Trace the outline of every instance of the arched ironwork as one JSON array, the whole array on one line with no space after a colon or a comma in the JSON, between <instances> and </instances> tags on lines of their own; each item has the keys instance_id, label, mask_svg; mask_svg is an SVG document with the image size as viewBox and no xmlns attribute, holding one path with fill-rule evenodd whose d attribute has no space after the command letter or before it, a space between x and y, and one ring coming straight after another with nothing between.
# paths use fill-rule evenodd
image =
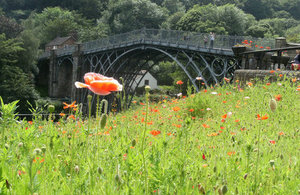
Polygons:
<instances>
[{"instance_id":1,"label":"arched ironwork","mask_svg":"<svg viewBox=\"0 0 300 195\"><path fill-rule=\"evenodd\" d=\"M84 72L96 72L108 76L112 76L118 79L121 75L125 82L124 90L126 91L127 96L127 100L131 100L136 90L132 88L133 84L138 74L139 76L141 70L146 70L141 76L136 86L140 83L142 79L151 68L159 63L160 61L168 59L175 62L186 74L197 91L199 88L196 81L196 77L201 77L206 87L216 84L222 79L229 76L231 69L235 69L238 63L233 56L220 55L193 51L174 48L156 46L146 45L135 45L137 46L93 53L84 55L83 60ZM86 102L86 97L89 92L86 89L81 95L81 101ZM153 62L152 66L148 65L149 60ZM92 102L94 103L96 99L94 95ZM109 99L113 98L112 94ZM129 104L132 101L128 101Z\"/></svg>"}]
</instances>

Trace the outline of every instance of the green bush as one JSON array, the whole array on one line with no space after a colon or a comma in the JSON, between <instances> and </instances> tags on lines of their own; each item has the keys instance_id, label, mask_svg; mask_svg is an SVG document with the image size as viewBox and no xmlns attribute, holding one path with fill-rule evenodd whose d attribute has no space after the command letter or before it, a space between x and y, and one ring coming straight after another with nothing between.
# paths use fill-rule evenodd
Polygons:
<instances>
[{"instance_id":1,"label":"green bush","mask_svg":"<svg viewBox=\"0 0 300 195\"><path fill-rule=\"evenodd\" d=\"M31 79L28 74L24 73L19 67L13 66L8 66L6 65L0 68L0 81L1 79L0 88L0 95L3 99L4 102L12 102L16 100L19 100L18 106L17 110L20 114L29 113L29 109L28 111L29 105L28 106L27 101L34 105L34 101L38 99L39 95L35 89Z\"/></svg>"}]
</instances>

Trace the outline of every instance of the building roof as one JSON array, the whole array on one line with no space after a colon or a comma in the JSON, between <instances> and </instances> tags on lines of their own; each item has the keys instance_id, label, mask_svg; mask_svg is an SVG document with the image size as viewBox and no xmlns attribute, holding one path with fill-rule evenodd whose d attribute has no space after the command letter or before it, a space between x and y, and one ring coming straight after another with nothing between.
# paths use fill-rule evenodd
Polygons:
<instances>
[{"instance_id":1,"label":"building roof","mask_svg":"<svg viewBox=\"0 0 300 195\"><path fill-rule=\"evenodd\" d=\"M61 45L66 41L70 39L70 38L75 39L71 36L66 36L68 37L57 37L53 40L47 44L46 43L46 47L50 46Z\"/></svg>"}]
</instances>

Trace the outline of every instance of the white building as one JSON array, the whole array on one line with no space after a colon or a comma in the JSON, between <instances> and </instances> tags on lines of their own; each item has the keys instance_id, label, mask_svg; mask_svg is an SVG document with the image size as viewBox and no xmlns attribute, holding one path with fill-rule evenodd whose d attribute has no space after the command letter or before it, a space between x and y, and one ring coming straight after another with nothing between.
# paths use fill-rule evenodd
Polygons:
<instances>
[{"instance_id":1,"label":"white building","mask_svg":"<svg viewBox=\"0 0 300 195\"><path fill-rule=\"evenodd\" d=\"M148 71L146 74L146 70L141 70L139 74L140 75L137 75L135 80L134 80L131 88L134 90L138 84L138 87L143 87L147 85L148 85L152 88L150 89L158 89L157 81Z\"/></svg>"}]
</instances>

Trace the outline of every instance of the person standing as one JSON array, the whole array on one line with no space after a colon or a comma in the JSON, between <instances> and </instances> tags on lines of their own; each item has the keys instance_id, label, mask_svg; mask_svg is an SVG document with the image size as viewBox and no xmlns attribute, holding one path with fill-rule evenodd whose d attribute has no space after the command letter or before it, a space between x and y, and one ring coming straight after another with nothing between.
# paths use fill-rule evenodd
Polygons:
<instances>
[{"instance_id":1,"label":"person standing","mask_svg":"<svg viewBox=\"0 0 300 195\"><path fill-rule=\"evenodd\" d=\"M208 39L207 35L204 35L204 47L207 48L207 45Z\"/></svg>"},{"instance_id":2,"label":"person standing","mask_svg":"<svg viewBox=\"0 0 300 195\"><path fill-rule=\"evenodd\" d=\"M296 50L296 57L295 55L293 62L292 60L291 69L294 70L300 70L300 50Z\"/></svg>"},{"instance_id":3,"label":"person standing","mask_svg":"<svg viewBox=\"0 0 300 195\"><path fill-rule=\"evenodd\" d=\"M210 48L213 48L213 46L215 38L215 33L214 32L210 32Z\"/></svg>"}]
</instances>

